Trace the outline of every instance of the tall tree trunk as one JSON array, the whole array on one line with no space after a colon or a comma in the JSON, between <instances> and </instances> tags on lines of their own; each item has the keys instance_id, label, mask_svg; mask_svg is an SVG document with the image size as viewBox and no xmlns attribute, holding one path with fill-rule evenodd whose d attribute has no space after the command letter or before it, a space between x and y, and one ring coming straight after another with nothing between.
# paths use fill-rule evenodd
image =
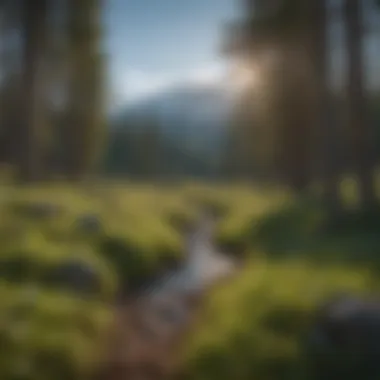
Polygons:
<instances>
[{"instance_id":1,"label":"tall tree trunk","mask_svg":"<svg viewBox=\"0 0 380 380\"><path fill-rule=\"evenodd\" d=\"M101 0L89 0L83 1L69 0L69 92L69 99L67 133L69 155L67 159L68 176L74 180L79 180L90 174L94 167L102 136L103 112L102 96L103 90L102 86L103 58L100 52L100 10Z\"/></svg>"},{"instance_id":2,"label":"tall tree trunk","mask_svg":"<svg viewBox=\"0 0 380 380\"><path fill-rule=\"evenodd\" d=\"M366 209L373 207L376 203L376 199L374 185L374 166L371 130L368 115L368 106L364 84L363 61L363 5L361 0L345 0L344 5L344 16L346 33L347 67L347 105L349 129L351 136L355 175L358 181L359 199L362 207Z\"/></svg>"},{"instance_id":3,"label":"tall tree trunk","mask_svg":"<svg viewBox=\"0 0 380 380\"><path fill-rule=\"evenodd\" d=\"M287 41L280 42L277 48L282 56L283 63L280 66L278 82L276 86L278 87L278 103L274 110L277 113L278 127L276 132L278 141L277 148L277 162L278 172L282 174L284 182L296 193L303 194L307 191L311 178L311 147L312 143L311 139L310 116L311 109L310 105L311 101L309 94L309 64L306 58L307 50L306 52L305 30L298 30L296 34Z\"/></svg>"},{"instance_id":4,"label":"tall tree trunk","mask_svg":"<svg viewBox=\"0 0 380 380\"><path fill-rule=\"evenodd\" d=\"M321 173L323 185L323 199L326 205L333 213L340 209L339 184L339 176L340 172L339 167L339 133L336 118L334 118L335 111L332 102L332 96L330 88L329 75L328 38L327 31L328 23L327 0L312 0L310 4L311 36L312 40L310 44L315 76L316 95L315 124L316 132L315 136L318 142L316 153L318 166L317 171Z\"/></svg>"},{"instance_id":5,"label":"tall tree trunk","mask_svg":"<svg viewBox=\"0 0 380 380\"><path fill-rule=\"evenodd\" d=\"M42 134L42 119L44 115L44 103L43 69L42 65L44 56L46 36L47 16L47 0L34 0L36 1L24 0L23 5L22 36L23 40L22 73L22 84L23 92L21 100L22 104L20 115L21 119L14 143L13 147L16 151L17 155L17 163L19 170L19 178L23 181L31 181L39 179L41 174Z\"/></svg>"}]
</instances>

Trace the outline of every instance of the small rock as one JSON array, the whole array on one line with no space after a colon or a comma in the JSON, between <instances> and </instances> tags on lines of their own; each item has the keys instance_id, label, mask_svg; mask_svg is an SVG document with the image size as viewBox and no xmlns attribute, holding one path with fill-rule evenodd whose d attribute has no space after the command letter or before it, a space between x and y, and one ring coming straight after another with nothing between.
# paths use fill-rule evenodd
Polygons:
<instances>
[{"instance_id":1,"label":"small rock","mask_svg":"<svg viewBox=\"0 0 380 380\"><path fill-rule=\"evenodd\" d=\"M77 260L73 260L61 264L51 271L49 278L51 283L56 286L72 290L82 295L97 294L101 291L101 283L99 275L95 271L93 267L83 261Z\"/></svg>"},{"instance_id":2,"label":"small rock","mask_svg":"<svg viewBox=\"0 0 380 380\"><path fill-rule=\"evenodd\" d=\"M77 225L78 229L84 232L91 233L97 233L101 231L102 229L102 223L98 215L92 214L85 214L87 215L83 215L77 219Z\"/></svg>"}]
</instances>

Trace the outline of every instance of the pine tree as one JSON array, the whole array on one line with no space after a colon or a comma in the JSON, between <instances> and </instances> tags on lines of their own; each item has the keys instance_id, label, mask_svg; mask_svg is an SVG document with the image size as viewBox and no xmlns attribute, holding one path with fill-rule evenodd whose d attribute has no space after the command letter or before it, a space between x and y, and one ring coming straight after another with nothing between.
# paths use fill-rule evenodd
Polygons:
<instances>
[{"instance_id":1,"label":"pine tree","mask_svg":"<svg viewBox=\"0 0 380 380\"><path fill-rule=\"evenodd\" d=\"M346 32L346 44L348 71L347 72L347 103L349 129L351 133L352 148L353 154L355 176L358 182L359 196L362 207L366 209L372 209L376 202L374 183L374 165L372 143L371 144L372 136L368 114L368 104L364 84L363 61L363 3L359 0L344 0L344 17Z\"/></svg>"},{"instance_id":2,"label":"pine tree","mask_svg":"<svg viewBox=\"0 0 380 380\"><path fill-rule=\"evenodd\" d=\"M24 0L21 7L22 17L22 27L21 31L22 41L22 87L20 116L21 120L18 124L17 132L13 136L13 147L15 151L17 163L19 171L19 179L23 181L29 181L38 180L41 176L42 165L43 135L46 99L45 96L44 69L46 46L48 6L48 0L37 0L33 1Z\"/></svg>"},{"instance_id":3,"label":"pine tree","mask_svg":"<svg viewBox=\"0 0 380 380\"><path fill-rule=\"evenodd\" d=\"M315 90L315 102L314 125L315 129L314 138L316 141L316 148L315 152L317 160L316 170L322 180L323 186L323 200L327 207L334 213L338 212L341 208L339 196L340 169L339 164L339 143L341 139L339 135L337 119L333 117L335 112L332 100L332 96L329 79L329 58L328 53L329 49L328 42L329 9L327 0L312 0L310 3L308 20L310 25L310 57L312 64L314 79L313 86Z\"/></svg>"},{"instance_id":4,"label":"pine tree","mask_svg":"<svg viewBox=\"0 0 380 380\"><path fill-rule=\"evenodd\" d=\"M70 178L75 180L82 179L94 171L104 139L104 125L103 88L104 58L101 52L100 40L101 34L101 0L68 0L68 28L68 71L69 75L68 90L67 129L66 159L67 173Z\"/></svg>"}]
</instances>

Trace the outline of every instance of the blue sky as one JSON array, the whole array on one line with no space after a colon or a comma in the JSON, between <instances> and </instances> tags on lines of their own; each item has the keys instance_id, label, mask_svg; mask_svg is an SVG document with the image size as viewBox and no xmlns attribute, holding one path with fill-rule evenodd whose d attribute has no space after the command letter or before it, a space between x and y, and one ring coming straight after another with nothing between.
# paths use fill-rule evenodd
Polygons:
<instances>
[{"instance_id":1,"label":"blue sky","mask_svg":"<svg viewBox=\"0 0 380 380\"><path fill-rule=\"evenodd\" d=\"M168 86L172 83L184 80L215 80L222 75L224 66L218 52L220 40L220 30L223 23L238 15L238 0L108 0L105 18L106 26L106 49L109 56L110 69L113 97L120 101L130 100L140 97Z\"/></svg>"},{"instance_id":2,"label":"blue sky","mask_svg":"<svg viewBox=\"0 0 380 380\"><path fill-rule=\"evenodd\" d=\"M221 38L220 33L223 23L235 18L239 18L241 10L239 6L240 0L106 0L107 8L105 14L105 45L109 58L110 86L112 103L116 106L129 101L135 101L153 93L162 91L179 82L190 81L203 83L223 80L225 73L225 62L220 56L218 50ZM367 52L371 58L368 70L369 82L378 84L380 80L378 73L378 40L373 36L367 39ZM334 82L341 82L344 75L343 52L338 47L333 54ZM367 9L367 22L377 13L372 9ZM342 36L340 30L338 38L342 44ZM376 24L372 19L372 25Z\"/></svg>"}]
</instances>

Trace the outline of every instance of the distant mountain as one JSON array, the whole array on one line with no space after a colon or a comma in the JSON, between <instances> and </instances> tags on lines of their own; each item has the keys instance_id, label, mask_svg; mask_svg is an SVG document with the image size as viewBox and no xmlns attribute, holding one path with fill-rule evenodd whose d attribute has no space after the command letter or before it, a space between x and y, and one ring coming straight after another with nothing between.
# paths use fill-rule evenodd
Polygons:
<instances>
[{"instance_id":1,"label":"distant mountain","mask_svg":"<svg viewBox=\"0 0 380 380\"><path fill-rule=\"evenodd\" d=\"M197 151L214 150L218 148L225 134L230 111L230 103L229 95L222 85L205 86L186 84L150 97L138 103L125 106L112 117L112 126L115 128L139 128L140 122L148 116L152 116L159 125L160 130L164 137L175 142L182 141L186 141L187 145L196 147Z\"/></svg>"}]
</instances>

